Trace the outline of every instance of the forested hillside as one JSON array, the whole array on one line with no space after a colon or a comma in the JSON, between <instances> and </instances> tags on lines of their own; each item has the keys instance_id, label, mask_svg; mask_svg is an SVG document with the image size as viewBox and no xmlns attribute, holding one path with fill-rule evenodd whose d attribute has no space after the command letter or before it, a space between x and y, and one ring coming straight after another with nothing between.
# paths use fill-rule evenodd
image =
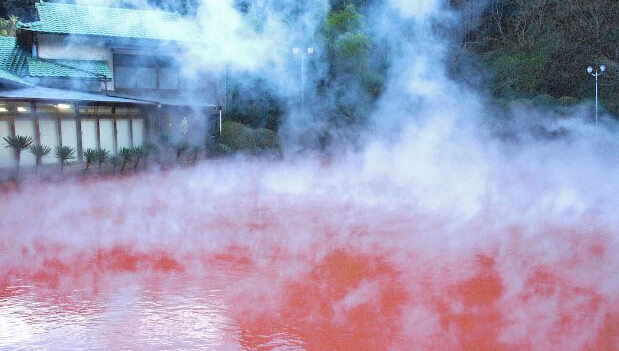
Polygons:
<instances>
[{"instance_id":1,"label":"forested hillside","mask_svg":"<svg viewBox=\"0 0 619 351\"><path fill-rule=\"evenodd\" d=\"M619 81L618 77L619 41L619 2L614 0L491 0L481 13L476 7L480 1L474 0L452 1L455 6L463 11L463 35L461 45L476 58L479 66L485 68L487 75L486 85L495 96L511 99L533 97L542 94L548 94L556 98L568 96L580 99L594 96L594 78L586 74L587 66L604 64L609 68L600 79L600 90L602 101L617 114L619 106Z\"/></svg>"},{"instance_id":2,"label":"forested hillside","mask_svg":"<svg viewBox=\"0 0 619 351\"><path fill-rule=\"evenodd\" d=\"M549 103L553 102L551 98L571 97L579 100L594 97L594 79L586 73L586 66L604 64L609 68L600 79L600 92L603 105L613 113L619 116L619 1L610 0L467 0L450 0L450 5L461 14L460 27L451 30L457 30L460 38L453 48L452 73L455 79L471 82L499 99L531 99L541 96ZM334 124L362 123L364 114L381 93L385 63L377 61L375 53L382 49L372 39L372 34L364 31L370 5L383 0L332 0L332 10L315 36L315 41L323 46L329 69L326 76L317 87L318 99L324 91L335 92L338 97L329 109ZM232 109L236 120L254 125L268 125L274 129L282 108L266 108L260 103L273 103L274 99L268 97L257 101L236 101L242 104ZM33 20L35 0L5 0L0 3L0 35L13 35L12 29L17 20ZM148 0L151 4L186 14L194 13L199 0L168 1L164 0ZM344 92L355 91L360 98L354 102L346 100ZM252 2L238 0L239 8L246 12ZM254 105L261 115L257 117L249 111ZM236 91L241 97L243 87L239 86ZM576 100L562 99L563 103Z\"/></svg>"}]
</instances>

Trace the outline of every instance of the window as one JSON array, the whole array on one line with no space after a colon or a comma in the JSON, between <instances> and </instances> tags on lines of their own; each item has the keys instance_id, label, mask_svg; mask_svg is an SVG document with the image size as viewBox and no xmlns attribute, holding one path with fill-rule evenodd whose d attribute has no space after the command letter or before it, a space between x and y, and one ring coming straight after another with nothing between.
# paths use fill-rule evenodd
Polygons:
<instances>
[{"instance_id":1,"label":"window","mask_svg":"<svg viewBox=\"0 0 619 351\"><path fill-rule=\"evenodd\" d=\"M175 66L173 58L168 57L160 57L140 55L132 55L114 54L114 80L116 89L141 90L177 90L179 87L179 69Z\"/></svg>"}]
</instances>

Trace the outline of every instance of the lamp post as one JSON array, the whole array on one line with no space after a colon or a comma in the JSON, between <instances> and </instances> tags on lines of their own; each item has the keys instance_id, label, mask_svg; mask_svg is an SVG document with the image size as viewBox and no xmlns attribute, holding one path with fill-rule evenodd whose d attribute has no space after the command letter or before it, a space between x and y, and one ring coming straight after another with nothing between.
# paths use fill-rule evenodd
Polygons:
<instances>
[{"instance_id":1,"label":"lamp post","mask_svg":"<svg viewBox=\"0 0 619 351\"><path fill-rule=\"evenodd\" d=\"M606 67L605 65L600 65L599 70L595 68L595 73L593 73L594 71L593 67L591 66L588 67L587 70L588 73L595 77L596 81L596 113L595 118L596 124L597 126L598 118L598 77L605 71Z\"/></svg>"},{"instance_id":2,"label":"lamp post","mask_svg":"<svg viewBox=\"0 0 619 351\"><path fill-rule=\"evenodd\" d=\"M296 56L301 58L301 108L304 113L305 110L304 105L305 83L305 79L306 81L305 74L306 76L305 69L305 65L306 57L314 54L314 47L309 46L304 48L298 47L293 47L293 54Z\"/></svg>"}]
</instances>

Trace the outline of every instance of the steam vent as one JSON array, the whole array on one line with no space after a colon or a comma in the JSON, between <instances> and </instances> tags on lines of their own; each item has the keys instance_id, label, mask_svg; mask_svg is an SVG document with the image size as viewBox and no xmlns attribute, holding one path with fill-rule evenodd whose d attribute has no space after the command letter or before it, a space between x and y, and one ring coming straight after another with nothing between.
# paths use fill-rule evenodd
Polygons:
<instances>
[{"instance_id":1,"label":"steam vent","mask_svg":"<svg viewBox=\"0 0 619 351\"><path fill-rule=\"evenodd\" d=\"M35 6L39 21L17 24L16 37L0 37L0 138L16 135L31 137L36 144L48 146L53 150L57 146L70 146L76 150L75 162L81 162L84 150L102 148L117 153L122 149L141 145L144 141L164 133L174 137L183 127L190 132L197 130L203 131L218 102L218 72L203 72L201 77L189 80L181 75L183 63L178 58L196 37L196 24L184 19L177 13L56 3L42 1ZM3 146L0 150L0 169L13 165L13 153ZM35 165L35 157L25 151L20 164L28 166ZM203 144L206 135L191 135L193 141ZM58 163L53 157L45 157L42 163ZM148 24L153 22L165 24L165 30ZM199 124L199 128L192 128L192 124Z\"/></svg>"}]
</instances>

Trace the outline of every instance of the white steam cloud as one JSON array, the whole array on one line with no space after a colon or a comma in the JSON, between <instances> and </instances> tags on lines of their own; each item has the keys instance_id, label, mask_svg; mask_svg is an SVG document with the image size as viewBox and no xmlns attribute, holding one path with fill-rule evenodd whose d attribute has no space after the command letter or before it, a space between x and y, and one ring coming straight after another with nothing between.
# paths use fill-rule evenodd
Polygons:
<instances>
[{"instance_id":1,"label":"white steam cloud","mask_svg":"<svg viewBox=\"0 0 619 351\"><path fill-rule=\"evenodd\" d=\"M388 40L391 49L388 81L359 149L343 149L327 158L305 154L274 162L239 157L205 162L194 168L148 173L127 178L53 184L25 183L18 189L0 194L0 283L16 280L16 272L54 271L65 281L81 271L70 266L64 275L49 267L49 260L82 264L101 251L121 246L131 253L164 253L191 274L208 269L210 260L223 254L252 263L260 275L231 282L229 301L238 315L253 318L266 314L291 323L315 320L340 332L341 349L355 349L345 335L356 335L355 311L363 311L368 317L364 324L375 338L362 341L388 343L376 346L399 350L415 344L421 349L542 349L581 350L606 345L619 347L612 324L618 320L619 261L614 254L619 250L619 170L616 126L611 122L594 126L586 122L586 109L577 107L569 117L558 118L550 112L515 106L506 122L492 115L487 97L450 80L445 66L448 44L436 25L452 23L458 17L441 0L390 0L367 8L368 29L374 37ZM289 98L299 76L291 72L290 48L317 29L327 10L327 3L258 2L249 15L241 15L232 0L204 1L196 14L201 33L211 45L188 47L187 61L199 71L224 68L252 72L281 89L284 97ZM302 134L322 119L290 109L283 133ZM332 339L300 334L307 349ZM287 23L285 14L300 7L299 22ZM386 326L385 330L372 330L373 323ZM302 301L290 308L288 300Z\"/></svg>"}]
</instances>

